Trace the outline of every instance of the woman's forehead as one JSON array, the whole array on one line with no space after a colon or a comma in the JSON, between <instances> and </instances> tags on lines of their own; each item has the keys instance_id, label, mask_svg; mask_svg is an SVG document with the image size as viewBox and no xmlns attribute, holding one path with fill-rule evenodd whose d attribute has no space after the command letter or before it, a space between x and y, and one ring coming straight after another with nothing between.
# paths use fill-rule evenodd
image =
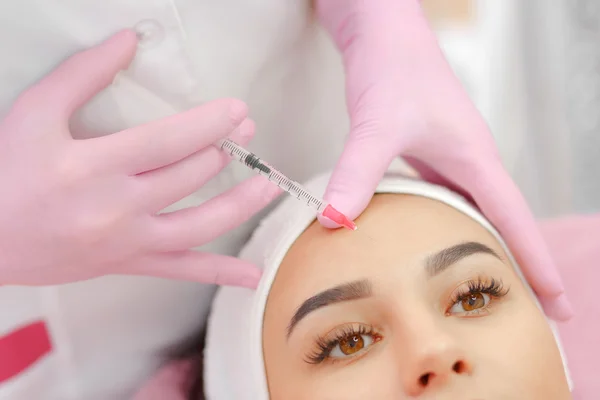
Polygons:
<instances>
[{"instance_id":1,"label":"woman's forehead","mask_svg":"<svg viewBox=\"0 0 600 400\"><path fill-rule=\"evenodd\" d=\"M284 258L282 265L288 263L300 263L316 265L326 264L331 265L346 264L355 260L362 261L389 256L398 259L420 259L434 251L463 242L475 241L480 242L501 252L501 246L490 232L472 218L449 206L438 201L419 196L386 194L375 196L368 208L357 220L359 228L356 232L341 229L333 230L328 229L315 222L297 239Z\"/></svg>"},{"instance_id":2,"label":"woman's forehead","mask_svg":"<svg viewBox=\"0 0 600 400\"><path fill-rule=\"evenodd\" d=\"M286 287L286 298L291 296L301 298L336 284L354 280L367 278L386 279L390 268L403 267L399 270L394 272L410 274L415 269L422 270L426 258L440 250L462 243L475 242L483 244L505 259L505 254L496 239L485 228L468 216L440 202L419 196L390 194L375 196L368 208L357 220L360 230L352 232L345 230L329 230L315 223L304 232L289 250L279 269L272 291L278 292L277 286ZM294 289L290 290L292 281Z\"/></svg>"}]
</instances>

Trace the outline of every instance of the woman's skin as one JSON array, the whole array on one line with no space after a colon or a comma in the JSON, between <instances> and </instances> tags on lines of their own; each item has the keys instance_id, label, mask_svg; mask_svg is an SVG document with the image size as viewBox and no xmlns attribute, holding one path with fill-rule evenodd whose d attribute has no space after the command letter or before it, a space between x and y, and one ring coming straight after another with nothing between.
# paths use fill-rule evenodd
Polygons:
<instances>
[{"instance_id":1,"label":"woman's skin","mask_svg":"<svg viewBox=\"0 0 600 400\"><path fill-rule=\"evenodd\" d=\"M328 230L315 223L302 234L285 257L270 293L265 315L263 341L265 361L271 398L278 400L309 399L438 399L571 399L557 346L545 318L511 266L499 243L482 226L456 210L439 202L421 197L404 195L377 195L358 221L359 231Z\"/></svg>"}]
</instances>

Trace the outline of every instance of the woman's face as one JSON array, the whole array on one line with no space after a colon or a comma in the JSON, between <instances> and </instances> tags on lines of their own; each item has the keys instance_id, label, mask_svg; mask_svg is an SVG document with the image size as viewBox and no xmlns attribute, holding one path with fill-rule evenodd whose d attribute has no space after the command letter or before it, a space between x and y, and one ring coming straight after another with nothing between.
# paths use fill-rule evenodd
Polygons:
<instances>
[{"instance_id":1,"label":"woman's face","mask_svg":"<svg viewBox=\"0 0 600 400\"><path fill-rule=\"evenodd\" d=\"M377 195L358 221L359 231L327 230L315 223L297 240L284 259L269 296L265 315L263 341L265 361L270 393L273 399L501 399L571 399L558 350L547 322L511 266L498 242L485 229L465 215L441 203L421 197L402 195Z\"/></svg>"}]
</instances>

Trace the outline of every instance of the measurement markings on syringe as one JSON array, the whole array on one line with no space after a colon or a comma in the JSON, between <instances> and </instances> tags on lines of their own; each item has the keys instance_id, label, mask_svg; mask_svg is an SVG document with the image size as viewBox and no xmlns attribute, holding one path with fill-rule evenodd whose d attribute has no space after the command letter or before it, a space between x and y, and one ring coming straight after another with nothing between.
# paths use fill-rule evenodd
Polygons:
<instances>
[{"instance_id":1,"label":"measurement markings on syringe","mask_svg":"<svg viewBox=\"0 0 600 400\"><path fill-rule=\"evenodd\" d=\"M322 202L310 194L308 192L307 195L308 197L307 204L309 207L311 202L315 204L318 207L320 207L322 203Z\"/></svg>"},{"instance_id":2,"label":"measurement markings on syringe","mask_svg":"<svg viewBox=\"0 0 600 400\"><path fill-rule=\"evenodd\" d=\"M269 180L277 184L277 186L281 188L282 183L285 178L280 174L276 171L272 171L272 172L269 176Z\"/></svg>"},{"instance_id":3,"label":"measurement markings on syringe","mask_svg":"<svg viewBox=\"0 0 600 400\"><path fill-rule=\"evenodd\" d=\"M306 200L307 206L310 206L311 201L312 202L316 205L317 205L318 207L319 203L316 198L312 196L309 192L302 190L302 198L303 196Z\"/></svg>"},{"instance_id":4,"label":"measurement markings on syringe","mask_svg":"<svg viewBox=\"0 0 600 400\"><path fill-rule=\"evenodd\" d=\"M298 184L295 182L290 180L276 171L274 169L269 177L271 181L275 183L280 187L294 195L299 199L304 198L307 202L307 206L312 202L318 207L322 206L322 202L306 191ZM285 183L285 189L283 186Z\"/></svg>"},{"instance_id":5,"label":"measurement markings on syringe","mask_svg":"<svg viewBox=\"0 0 600 400\"><path fill-rule=\"evenodd\" d=\"M292 181L288 181L288 190L290 193L294 193L298 199L300 199L301 193L301 189Z\"/></svg>"}]
</instances>

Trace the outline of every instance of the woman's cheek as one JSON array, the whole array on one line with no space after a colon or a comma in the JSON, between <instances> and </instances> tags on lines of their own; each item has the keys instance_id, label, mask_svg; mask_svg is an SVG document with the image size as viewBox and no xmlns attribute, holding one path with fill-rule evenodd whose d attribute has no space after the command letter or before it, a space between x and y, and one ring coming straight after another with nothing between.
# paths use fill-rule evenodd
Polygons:
<instances>
[{"instance_id":1,"label":"woman's cheek","mask_svg":"<svg viewBox=\"0 0 600 400\"><path fill-rule=\"evenodd\" d=\"M512 371L508 374L504 372L507 381L523 387L535 398L554 398L553 390L565 382L564 372L560 355L556 342L546 318L534 302L527 297L523 296L521 301L514 301L503 309L503 314L506 318L497 322L497 327L489 332L489 344L479 343L480 351L485 352L485 358L497 360L498 364L511 366Z\"/></svg>"},{"instance_id":2,"label":"woman's cheek","mask_svg":"<svg viewBox=\"0 0 600 400\"><path fill-rule=\"evenodd\" d=\"M380 364L380 366L371 368L361 368L354 371L352 375L342 375L338 376L332 375L313 386L310 391L311 393L303 392L307 395L300 397L304 399L319 400L336 400L340 399L349 400L379 399L398 398L397 395L402 393L398 391L399 387L395 387L399 381L399 376L394 373L392 369Z\"/></svg>"}]
</instances>

